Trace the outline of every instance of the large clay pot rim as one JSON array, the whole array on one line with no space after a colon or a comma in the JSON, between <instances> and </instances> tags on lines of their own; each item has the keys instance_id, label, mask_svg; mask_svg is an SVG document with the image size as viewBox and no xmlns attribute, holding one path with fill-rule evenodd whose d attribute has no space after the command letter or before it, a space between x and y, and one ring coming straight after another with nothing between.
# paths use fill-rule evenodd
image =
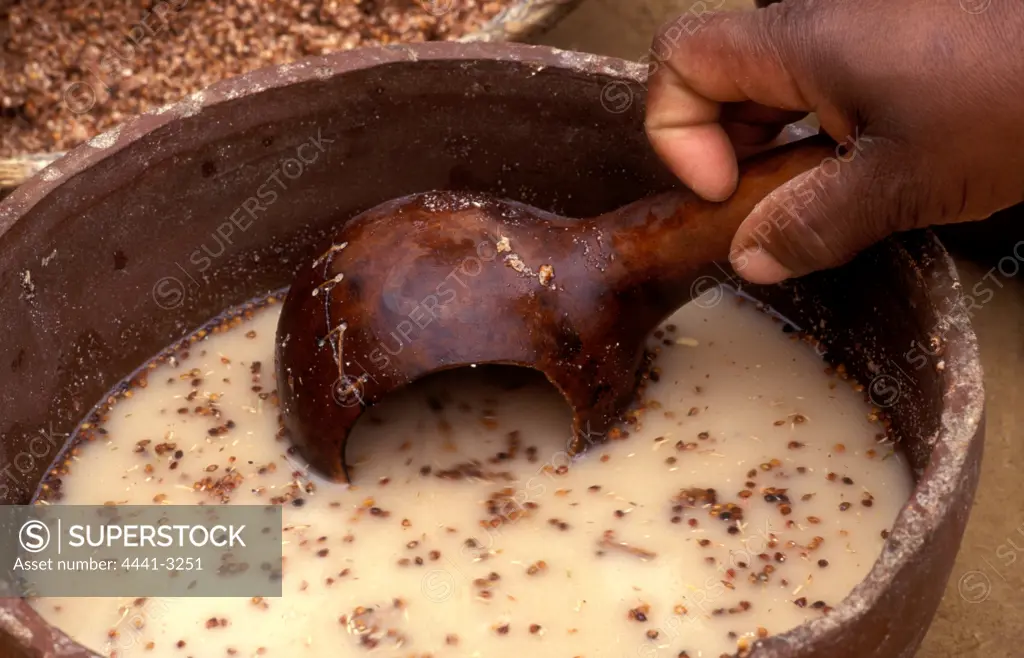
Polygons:
<instances>
[{"instance_id":1,"label":"large clay pot rim","mask_svg":"<svg viewBox=\"0 0 1024 658\"><path fill-rule=\"evenodd\" d=\"M953 261L935 237L930 235L917 255L902 248L893 250L927 291L932 313L941 323L932 330L941 337L944 348L944 369L939 372L943 395L941 424L934 436L922 437L927 445L934 446L927 468L918 480L910 500L901 510L888 542L868 576L826 616L807 622L785 633L758 642L754 657L796 656L801 648L866 614L900 570L911 561L923 558L921 548L949 514L954 494L973 473L964 468L972 438L982 441L979 430L983 417L984 390L976 337L960 299L961 293ZM454 61L470 66L476 61L501 61L529 67L559 69L630 87L635 94L643 92L646 67L620 59L521 44L438 42L349 51L264 69L215 84L172 105L141 116L78 147L26 183L0 204L0 255L16 237L16 221L70 179L122 151L141 168L170 156L179 144L172 139L160 142L158 150L137 148L139 139L176 121L201 120L204 108L313 80L330 80L349 72L409 62ZM33 645L31 628L40 628L46 624L23 600L9 606L0 601L0 630ZM59 653L82 651L57 629L50 630ZM124 183L110 176L109 188L92 190L100 199Z\"/></svg>"},{"instance_id":2,"label":"large clay pot rim","mask_svg":"<svg viewBox=\"0 0 1024 658\"><path fill-rule=\"evenodd\" d=\"M792 655L813 638L823 635L866 614L898 572L913 561L927 559L921 553L926 538L936 532L949 515L958 511L951 509L957 491L980 469L980 458L969 467L966 463L972 441L983 441L984 395L983 376L976 335L970 321L970 316L961 300L963 294L954 261L935 235L929 231L924 253L914 256L900 246L900 254L927 294L931 312L940 319L930 332L940 339L943 347L943 368L939 372L942 394L942 412L937 432L920 439L933 449L923 473L915 473L917 480L910 498L901 509L885 547L866 578L826 616L803 624L786 633L768 639L765 652L756 654L758 658ZM924 626L917 632L921 639L928 629Z\"/></svg>"}]
</instances>

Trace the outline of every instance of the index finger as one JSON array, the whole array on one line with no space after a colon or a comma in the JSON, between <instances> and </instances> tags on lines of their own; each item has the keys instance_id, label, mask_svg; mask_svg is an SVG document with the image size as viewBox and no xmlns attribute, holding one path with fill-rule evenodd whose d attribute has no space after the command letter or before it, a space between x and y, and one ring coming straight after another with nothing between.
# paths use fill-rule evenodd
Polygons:
<instances>
[{"instance_id":1,"label":"index finger","mask_svg":"<svg viewBox=\"0 0 1024 658\"><path fill-rule=\"evenodd\" d=\"M784 110L805 111L812 109L791 73L782 54L791 50L785 41L789 16L784 5L774 5L768 8L754 11L705 14L699 24L693 25L693 15L685 15L662 28L655 42L664 49L667 35L674 34L667 57L653 62L648 82L646 129L653 148L673 173L698 194L708 200L720 201L729 197L737 185L738 169L735 151L720 122L723 103L749 101ZM690 29L678 30L681 20L686 20Z\"/></svg>"}]
</instances>

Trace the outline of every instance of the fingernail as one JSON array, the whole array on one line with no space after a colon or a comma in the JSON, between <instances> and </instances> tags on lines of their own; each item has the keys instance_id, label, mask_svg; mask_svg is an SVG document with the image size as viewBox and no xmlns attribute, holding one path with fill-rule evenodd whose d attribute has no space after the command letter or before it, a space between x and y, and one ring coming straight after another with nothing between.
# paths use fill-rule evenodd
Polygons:
<instances>
[{"instance_id":1,"label":"fingernail","mask_svg":"<svg viewBox=\"0 0 1024 658\"><path fill-rule=\"evenodd\" d=\"M790 278L794 273L784 266L765 249L759 247L741 251L730 259L734 268L738 274L750 282L760 284L773 284Z\"/></svg>"}]
</instances>

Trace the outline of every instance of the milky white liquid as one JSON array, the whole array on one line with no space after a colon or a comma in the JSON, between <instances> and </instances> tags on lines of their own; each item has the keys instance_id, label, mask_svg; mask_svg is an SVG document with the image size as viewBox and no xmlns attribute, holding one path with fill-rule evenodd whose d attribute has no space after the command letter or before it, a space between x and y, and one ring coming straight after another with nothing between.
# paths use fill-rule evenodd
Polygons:
<instances>
[{"instance_id":1,"label":"milky white liquid","mask_svg":"<svg viewBox=\"0 0 1024 658\"><path fill-rule=\"evenodd\" d=\"M882 430L851 383L829 374L815 353L757 310L729 298L712 309L687 306L668 321L675 326L650 342L660 349L657 380L646 387L640 427L625 425L628 436L597 445L572 465L564 454L570 417L564 402L541 380L509 371L463 370L425 381L367 412L349 443L355 486L348 488L307 474L278 433L272 346L279 306L274 304L237 328L193 344L187 357L149 372L148 385L113 407L102 438L84 446L63 483L64 504L217 504L220 496L194 489L194 481L222 477L229 462L244 480L226 498L232 504L254 504L285 496L284 597L269 599L37 599L32 604L45 618L102 655L180 658L390 656L717 657L826 613L867 575L912 484L906 461L878 438ZM176 412L211 401L221 418ZM790 514L763 492L767 488L786 489ZM719 508L713 508L692 488L714 488ZM174 443L184 456L154 454L160 442ZM208 432L228 419L235 427L216 437Z\"/></svg>"}]
</instances>

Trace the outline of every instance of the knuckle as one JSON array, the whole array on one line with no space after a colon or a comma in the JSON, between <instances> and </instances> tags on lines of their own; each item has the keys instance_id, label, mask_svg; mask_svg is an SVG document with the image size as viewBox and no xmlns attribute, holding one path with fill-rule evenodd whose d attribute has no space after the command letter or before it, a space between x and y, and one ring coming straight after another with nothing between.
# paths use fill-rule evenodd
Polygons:
<instances>
[{"instance_id":1,"label":"knuckle","mask_svg":"<svg viewBox=\"0 0 1024 658\"><path fill-rule=\"evenodd\" d=\"M720 0L697 0L685 11L661 25L654 37L649 55L652 60L665 62L672 61L686 62L695 57L711 56L716 45L716 37L730 21L728 14L716 10L723 4Z\"/></svg>"},{"instance_id":2,"label":"knuckle","mask_svg":"<svg viewBox=\"0 0 1024 658\"><path fill-rule=\"evenodd\" d=\"M924 214L923 202L928 195L924 191L932 179L914 160L893 149L884 149L861 174L862 198L858 204L860 211L858 219L872 236L884 237L893 233L914 228Z\"/></svg>"}]
</instances>

